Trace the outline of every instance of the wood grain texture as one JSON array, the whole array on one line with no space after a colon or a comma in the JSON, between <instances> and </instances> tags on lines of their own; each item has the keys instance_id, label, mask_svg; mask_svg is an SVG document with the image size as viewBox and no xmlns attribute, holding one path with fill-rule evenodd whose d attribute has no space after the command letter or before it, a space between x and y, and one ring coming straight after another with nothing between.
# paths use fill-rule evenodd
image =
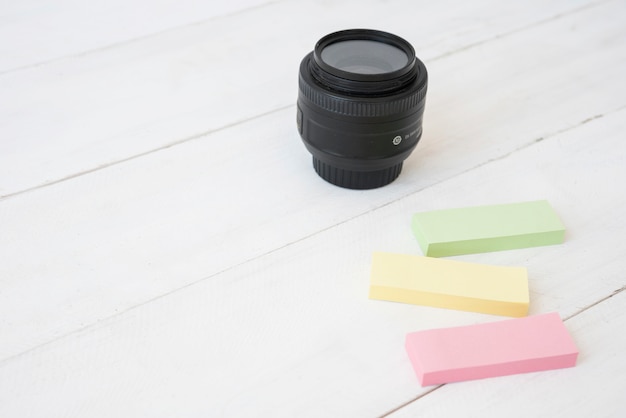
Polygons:
<instances>
[{"instance_id":1,"label":"wood grain texture","mask_svg":"<svg viewBox=\"0 0 626 418\"><path fill-rule=\"evenodd\" d=\"M408 0L391 3L350 1L333 3L309 0L302 2L278 2L170 30L166 30L90 54L71 55L73 50L100 45L97 33L108 33L82 18L97 13L74 5L58 17L56 10L25 13L26 24L37 38L24 45L9 39L22 39L20 25L13 33L9 24L1 48L8 57L33 49L58 51L53 55L63 57L44 65L0 75L0 138L0 197L52 183L191 139L293 104L296 96L298 63L320 37L330 31L357 26L369 26L396 32L412 41L420 56L426 61L538 23L594 3L590 1L573 4L567 0L535 1L521 7L505 6L494 0L487 0L471 5L461 5L454 1L420 5ZM121 13L131 22L140 21L141 8L156 10L155 30L189 19L189 12L182 17L174 1L156 9L151 4L137 1L134 7L101 4L109 12L98 14L105 27ZM67 49L53 34L47 42L46 30L37 26L37 21L46 19L52 26L69 27L62 32L81 32L84 24L94 29L78 39L86 38L85 45ZM198 10L199 16L210 16L229 6L220 6L213 12L214 1ZM140 29L112 30L105 41L114 43L116 34L130 33ZM422 8L428 17L415 24ZM475 59L470 66L482 71L481 65ZM29 47L32 42L42 44L38 49ZM189 5L195 11L193 0L185 0Z\"/></svg>"},{"instance_id":2,"label":"wood grain texture","mask_svg":"<svg viewBox=\"0 0 626 418\"><path fill-rule=\"evenodd\" d=\"M624 386L623 346L626 231L623 213L626 197L619 186L626 177L626 78L626 8L623 1L533 1L512 6L485 0L472 5L454 2L358 2L293 1L233 3L232 13L199 5L197 25L189 12L167 13L173 3L163 2L160 17L137 32L98 31L66 49L52 36L50 54L34 51L3 61L0 79L0 210L0 417L211 416L340 417L438 415L527 416L543 410L556 415L621 415L626 409L620 395ZM529 273L531 315L558 310L582 351L579 366L570 370L447 385L434 391L419 386L402 346L406 332L491 321L500 317L371 300L367 296L372 251L421 252L410 230L411 215L419 211L547 198L567 227L564 245L453 257L467 262L525 266ZM411 41L428 66L430 77L423 139L396 182L376 191L348 191L328 185L316 176L295 128L296 69L300 59L322 34L350 26L371 26L396 32ZM87 15L33 2L3 10L2 17L19 34L49 16L51 26ZM18 51L26 45L1 39L2 50ZM114 2L102 21L117 16ZM252 61L257 78L247 78ZM39 33L24 41L37 44Z\"/></svg>"},{"instance_id":3,"label":"wood grain texture","mask_svg":"<svg viewBox=\"0 0 626 418\"><path fill-rule=\"evenodd\" d=\"M549 138L514 154L367 213L294 244L116 316L3 363L0 370L0 412L10 416L35 412L46 399L48 416L71 415L74 408L90 416L113 416L136 410L147 416L170 416L175 413L194 416L378 416L430 390L420 388L403 349L404 334L421 329L486 322L500 317L370 300L366 299L372 250L419 251L408 225L414 209L437 196L459 201L497 199L503 202L521 196L547 195L562 212L570 235L562 246L490 253L490 263L505 265L524 264L530 272L531 314L558 310L565 319L624 287L624 242L604 242L626 197L596 186L587 173L566 170L595 154L589 150L614 149L620 143L625 111L610 117L600 118L568 133ZM598 167L597 179L624 176L623 153L610 160L598 151L591 166ZM572 182L577 185L576 196L593 194L597 206L614 210L598 218L596 206L568 205ZM623 375L608 362L602 373L604 381L621 381ZM556 387L566 378L559 372L544 374ZM570 376L586 379L585 369L573 368ZM476 184L472 196L458 193L469 184ZM522 179L517 173L525 166L527 175ZM586 337L571 331L576 342ZM600 143L587 141L590 135L601 139ZM588 260L603 259L602 267ZM564 157L553 162L556 150ZM590 350L602 357L603 350ZM568 172L568 177L553 174Z\"/></svg>"},{"instance_id":4,"label":"wood grain texture","mask_svg":"<svg viewBox=\"0 0 626 418\"><path fill-rule=\"evenodd\" d=\"M18 2L6 2L2 4L0 26L0 74L19 71L30 67L46 65L51 61L88 54L98 53L103 49L114 48L187 25L206 24L214 19L270 3L268 0L231 0L227 2L192 0L163 0L155 2L112 0L94 0L84 4L70 0L58 0L52 3L40 0L22 0Z\"/></svg>"},{"instance_id":5,"label":"wood grain texture","mask_svg":"<svg viewBox=\"0 0 626 418\"><path fill-rule=\"evenodd\" d=\"M569 73L569 77L582 77L596 62L573 68L557 54L561 49L554 47L529 85L525 101L512 100L518 88L520 64L533 56L543 38L563 36L563 45L575 38L561 33L568 27L592 21L599 14L612 12L611 6L580 13L438 60L430 69L434 79L439 74L456 74L456 68L468 68L463 79L444 84L435 81L429 93L426 133L415 154L407 162L402 177L389 187L368 192L347 192L320 181L311 170L308 157L295 132L293 107L140 158L4 201L0 208L3 253L10 262L0 265L5 290L0 296L0 314L7 320L1 324L5 342L0 348L3 359L202 279L269 252L466 171L525 146L554 131L567 129L587 119L590 113L609 112L618 106L620 98L602 93L625 84L615 69L626 52L616 46L604 59L609 60L604 77L594 77L596 92L581 106L575 89L554 89L554 72ZM590 29L576 32L576 43L605 44L606 33ZM497 68L489 89L477 82L489 68ZM603 29L626 35L620 21L613 27L603 20ZM472 68L476 52L487 57L480 68ZM445 206L455 206L447 199L422 203L446 202ZM477 204L499 202L495 197ZM489 119L482 113L491 108ZM466 95L468 101L459 100L459 95ZM489 123L494 118L504 122Z\"/></svg>"},{"instance_id":6,"label":"wood grain texture","mask_svg":"<svg viewBox=\"0 0 626 418\"><path fill-rule=\"evenodd\" d=\"M581 351L576 368L546 373L542 372L525 375L507 377L508 383L500 381L505 379L489 379L463 384L446 385L390 415L389 418L457 416L461 415L526 417L530 415L553 416L603 416L607 417L620 416L626 411L626 401L621 390L626 383L626 363L623 353L626 348L625 339L616 337L626 326L626 317L623 307L626 302L626 292L619 293L567 321L566 325L569 331L576 336L576 343ZM596 385L604 389L590 389Z\"/></svg>"}]
</instances>

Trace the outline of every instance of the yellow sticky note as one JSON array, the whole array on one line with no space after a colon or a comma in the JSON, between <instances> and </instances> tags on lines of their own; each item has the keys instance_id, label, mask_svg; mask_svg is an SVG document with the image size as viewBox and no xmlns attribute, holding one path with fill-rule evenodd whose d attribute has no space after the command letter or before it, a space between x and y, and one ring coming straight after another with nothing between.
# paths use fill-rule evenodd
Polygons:
<instances>
[{"instance_id":1,"label":"yellow sticky note","mask_svg":"<svg viewBox=\"0 0 626 418\"><path fill-rule=\"evenodd\" d=\"M526 316L528 312L529 298L527 271L524 267L511 267L487 265L421 256L378 252L373 254L369 298L437 307L516 317Z\"/></svg>"}]
</instances>

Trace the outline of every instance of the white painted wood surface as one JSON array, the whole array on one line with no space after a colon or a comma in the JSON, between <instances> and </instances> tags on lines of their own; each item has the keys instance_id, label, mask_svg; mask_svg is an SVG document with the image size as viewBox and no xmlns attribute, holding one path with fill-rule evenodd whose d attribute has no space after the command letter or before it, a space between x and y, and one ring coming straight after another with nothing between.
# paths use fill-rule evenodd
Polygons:
<instances>
[{"instance_id":1,"label":"white painted wood surface","mask_svg":"<svg viewBox=\"0 0 626 418\"><path fill-rule=\"evenodd\" d=\"M221 416L349 417L404 416L618 416L626 414L625 316L626 261L624 180L626 176L626 2L549 0L520 2L306 1L172 2L51 2L33 1L0 3L0 417ZM572 369L421 388L403 350L403 335L415 330L496 320L500 317L367 300L369 261L373 250L420 253L408 225L413 211L542 198L550 200L568 228L565 245L459 257L465 260L529 268L532 314L558 310L581 350L579 365ZM395 32L411 41L430 71L424 137L396 182L376 191L348 191L326 184L316 176L295 129L297 64L323 34L347 27L373 27Z\"/></svg>"}]
</instances>

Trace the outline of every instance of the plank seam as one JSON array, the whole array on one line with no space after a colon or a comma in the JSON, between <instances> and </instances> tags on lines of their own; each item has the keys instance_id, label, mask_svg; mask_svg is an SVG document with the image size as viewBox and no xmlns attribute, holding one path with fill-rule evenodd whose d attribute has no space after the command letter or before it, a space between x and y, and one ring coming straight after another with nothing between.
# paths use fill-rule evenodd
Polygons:
<instances>
[{"instance_id":1,"label":"plank seam","mask_svg":"<svg viewBox=\"0 0 626 418\"><path fill-rule=\"evenodd\" d=\"M607 296L585 307L573 314L563 319L563 323L573 318L598 305L610 299L626 290L626 285L618 289L617 289ZM447 384L442 384L429 391L424 393L406 402L394 409L380 416L379 418L385 418L426 396L438 389L439 389Z\"/></svg>"},{"instance_id":2,"label":"plank seam","mask_svg":"<svg viewBox=\"0 0 626 418\"><path fill-rule=\"evenodd\" d=\"M0 196L0 201L25 193L88 174L162 150L232 127L273 113L288 108L295 104L290 104L238 121L175 141L157 148L140 153L118 160L65 176L58 179ZM2 72L0 72L0 76L22 69L45 65L57 61L73 59L140 41L152 37L187 27L200 25L210 21L234 15L280 2L280 0L276 0L235 12L176 27L122 42L68 56L61 57L51 60ZM435 61L496 40L502 39L522 31L554 21L615 0L602 0L593 3L563 12L508 32L501 33L487 39L456 49L430 59L429 61ZM599 115L593 118L603 116Z\"/></svg>"},{"instance_id":3,"label":"plank seam","mask_svg":"<svg viewBox=\"0 0 626 418\"><path fill-rule=\"evenodd\" d=\"M600 0L586 5L553 15L521 27L511 30L511 31L498 34L490 38L481 40L474 43L463 46L455 50L447 52L429 59L428 61L436 61L454 54L468 50L496 40L502 39L520 32L547 24L592 8L594 8L611 2L615 0Z\"/></svg>"},{"instance_id":4,"label":"plank seam","mask_svg":"<svg viewBox=\"0 0 626 418\"><path fill-rule=\"evenodd\" d=\"M57 341L83 332L95 326L99 323L118 317L152 302L161 299L212 278L282 250L303 241L352 221L380 209L390 205L395 202L405 199L412 195L450 180L489 163L504 159L522 149L527 148L540 142L577 128L591 121L610 115L626 108L626 105L617 110L587 118L574 126L560 130L548 136L541 137L517 148L499 157L493 158L474 167L409 193L394 200L312 233L255 256L214 273L196 280L157 296L151 298L88 324L27 349L19 353L0 359L0 367L14 359L35 351L41 348L52 344ZM600 303L625 290L625 286L594 304ZM593 304L566 318L566 320L594 306ZM420 398L418 397L404 405L405 406ZM394 410L399 410L402 406Z\"/></svg>"},{"instance_id":5,"label":"plank seam","mask_svg":"<svg viewBox=\"0 0 626 418\"><path fill-rule=\"evenodd\" d=\"M1 76L50 64L78 58L124 46L139 42L155 37L189 27L198 26L212 21L229 17L268 6L272 4L280 2L280 0L273 0L265 3L215 16L193 22L186 23L182 25L168 28L155 32L143 35L130 39L113 43L99 47L68 55L65 55L48 60L7 69L0 71Z\"/></svg>"},{"instance_id":6,"label":"plank seam","mask_svg":"<svg viewBox=\"0 0 626 418\"><path fill-rule=\"evenodd\" d=\"M625 285L620 288L615 290L610 294L589 305L585 307L584 307L575 313L563 319L563 321L565 321L569 320L602 303L610 299L626 290L626 285Z\"/></svg>"},{"instance_id":7,"label":"plank seam","mask_svg":"<svg viewBox=\"0 0 626 418\"><path fill-rule=\"evenodd\" d=\"M135 154L125 158L100 165L92 168L68 175L52 181L47 182L21 190L0 196L0 203L4 200L43 188L67 181L78 177L105 169L130 161L192 141L198 139L214 134L241 124L247 123L295 106L294 104L290 104L247 118L243 119L212 129L186 137L159 147Z\"/></svg>"}]
</instances>

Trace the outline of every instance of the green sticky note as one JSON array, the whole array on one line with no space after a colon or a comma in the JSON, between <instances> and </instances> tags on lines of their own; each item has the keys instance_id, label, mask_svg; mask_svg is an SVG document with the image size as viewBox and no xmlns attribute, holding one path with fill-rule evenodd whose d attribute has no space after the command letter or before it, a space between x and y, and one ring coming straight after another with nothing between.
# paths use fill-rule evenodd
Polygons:
<instances>
[{"instance_id":1,"label":"green sticky note","mask_svg":"<svg viewBox=\"0 0 626 418\"><path fill-rule=\"evenodd\" d=\"M559 244L563 242L565 229L559 218L546 200L451 209L415 213L412 220L412 229L425 256L437 257L487 252Z\"/></svg>"}]
</instances>

